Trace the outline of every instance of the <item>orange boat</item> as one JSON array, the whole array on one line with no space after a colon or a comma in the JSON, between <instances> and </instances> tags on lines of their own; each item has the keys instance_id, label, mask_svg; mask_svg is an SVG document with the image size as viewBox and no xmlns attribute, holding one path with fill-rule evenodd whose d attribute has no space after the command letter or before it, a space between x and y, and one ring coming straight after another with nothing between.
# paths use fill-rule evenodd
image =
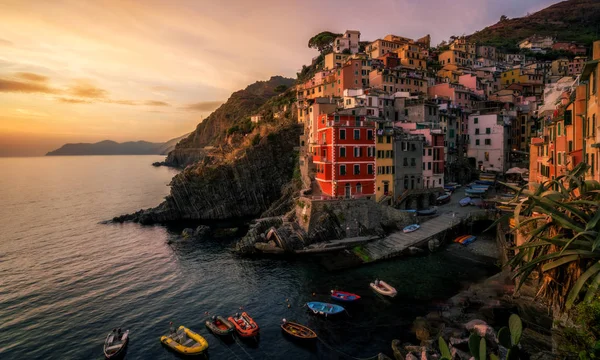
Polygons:
<instances>
[{"instance_id":1,"label":"orange boat","mask_svg":"<svg viewBox=\"0 0 600 360\"><path fill-rule=\"evenodd\" d=\"M472 235L462 235L464 236L460 236L455 239L454 242L458 243L462 243L465 240L471 236Z\"/></svg>"},{"instance_id":2,"label":"orange boat","mask_svg":"<svg viewBox=\"0 0 600 360\"><path fill-rule=\"evenodd\" d=\"M242 337L248 338L257 336L259 332L259 328L255 321L244 311L241 315L236 313L235 315L228 318L229 321L233 324L235 328L237 333Z\"/></svg>"}]
</instances>

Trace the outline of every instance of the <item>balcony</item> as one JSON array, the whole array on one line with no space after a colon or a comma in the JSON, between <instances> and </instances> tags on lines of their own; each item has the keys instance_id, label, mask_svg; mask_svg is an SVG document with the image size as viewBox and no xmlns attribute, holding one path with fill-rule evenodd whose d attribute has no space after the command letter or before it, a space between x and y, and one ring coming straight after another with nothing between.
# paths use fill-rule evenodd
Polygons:
<instances>
[{"instance_id":1,"label":"balcony","mask_svg":"<svg viewBox=\"0 0 600 360\"><path fill-rule=\"evenodd\" d=\"M374 122L369 120L360 121L358 122L354 120L346 120L334 121L331 120L327 121L327 126L330 127L374 127Z\"/></svg>"}]
</instances>

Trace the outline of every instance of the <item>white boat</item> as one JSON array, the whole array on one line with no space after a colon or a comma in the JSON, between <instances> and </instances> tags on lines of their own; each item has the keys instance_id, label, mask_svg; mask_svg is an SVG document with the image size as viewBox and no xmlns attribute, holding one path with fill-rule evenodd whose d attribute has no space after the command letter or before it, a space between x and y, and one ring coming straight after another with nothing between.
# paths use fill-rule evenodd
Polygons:
<instances>
[{"instance_id":1,"label":"white boat","mask_svg":"<svg viewBox=\"0 0 600 360\"><path fill-rule=\"evenodd\" d=\"M370 286L373 290L382 295L394 298L397 294L397 293L396 289L382 280L375 280L375 282L371 283L370 282Z\"/></svg>"}]
</instances>

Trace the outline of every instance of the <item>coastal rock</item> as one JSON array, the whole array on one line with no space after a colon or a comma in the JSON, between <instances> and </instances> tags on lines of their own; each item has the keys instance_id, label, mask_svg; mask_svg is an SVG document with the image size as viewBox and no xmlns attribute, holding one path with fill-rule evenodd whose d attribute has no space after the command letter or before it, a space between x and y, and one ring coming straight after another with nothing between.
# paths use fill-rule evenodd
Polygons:
<instances>
[{"instance_id":1,"label":"coastal rock","mask_svg":"<svg viewBox=\"0 0 600 360\"><path fill-rule=\"evenodd\" d=\"M173 222L184 220L220 220L237 219L257 216L269 208L271 204L279 199L284 188L291 182L294 169L297 165L297 159L294 153L294 146L297 142L301 129L297 124L280 127L276 132L272 133L257 145L249 147L239 158L207 165L201 164L190 166L173 178L170 184L171 192L160 206L115 218L114 222L134 221L144 225Z\"/></svg>"},{"instance_id":2,"label":"coastal rock","mask_svg":"<svg viewBox=\"0 0 600 360\"><path fill-rule=\"evenodd\" d=\"M424 253L424 250L420 248L416 247L409 247L408 249L408 253L411 255L419 255Z\"/></svg>"},{"instance_id":3,"label":"coastal rock","mask_svg":"<svg viewBox=\"0 0 600 360\"><path fill-rule=\"evenodd\" d=\"M440 241L437 239L432 239L428 241L428 248L430 252L434 252L438 250L440 247Z\"/></svg>"},{"instance_id":4,"label":"coastal rock","mask_svg":"<svg viewBox=\"0 0 600 360\"><path fill-rule=\"evenodd\" d=\"M392 342L392 349L395 360L405 360L406 353L402 348L402 346L400 340L394 339Z\"/></svg>"},{"instance_id":5,"label":"coastal rock","mask_svg":"<svg viewBox=\"0 0 600 360\"><path fill-rule=\"evenodd\" d=\"M208 236L211 232L211 228L208 226L204 225L200 225L194 230L193 237L196 239L202 239Z\"/></svg>"}]
</instances>

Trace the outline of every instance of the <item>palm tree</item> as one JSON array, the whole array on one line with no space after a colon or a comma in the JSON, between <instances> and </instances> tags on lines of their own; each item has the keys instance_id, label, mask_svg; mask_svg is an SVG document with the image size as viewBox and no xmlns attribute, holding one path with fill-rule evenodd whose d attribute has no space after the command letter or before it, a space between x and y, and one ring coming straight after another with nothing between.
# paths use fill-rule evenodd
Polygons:
<instances>
[{"instance_id":1,"label":"palm tree","mask_svg":"<svg viewBox=\"0 0 600 360\"><path fill-rule=\"evenodd\" d=\"M525 200L517 205L513 214L508 215L514 226L513 231L520 233L525 240L515 248L516 254L508 263L515 271L519 289L533 274L539 275L541 282L538 295L548 300L558 310L570 309L585 291L584 301L590 301L594 298L600 284L600 184L596 181L583 179L588 166L582 162L565 175L539 185L534 185L532 190L521 189L505 184L517 192L517 196L525 194Z\"/></svg>"}]
</instances>

